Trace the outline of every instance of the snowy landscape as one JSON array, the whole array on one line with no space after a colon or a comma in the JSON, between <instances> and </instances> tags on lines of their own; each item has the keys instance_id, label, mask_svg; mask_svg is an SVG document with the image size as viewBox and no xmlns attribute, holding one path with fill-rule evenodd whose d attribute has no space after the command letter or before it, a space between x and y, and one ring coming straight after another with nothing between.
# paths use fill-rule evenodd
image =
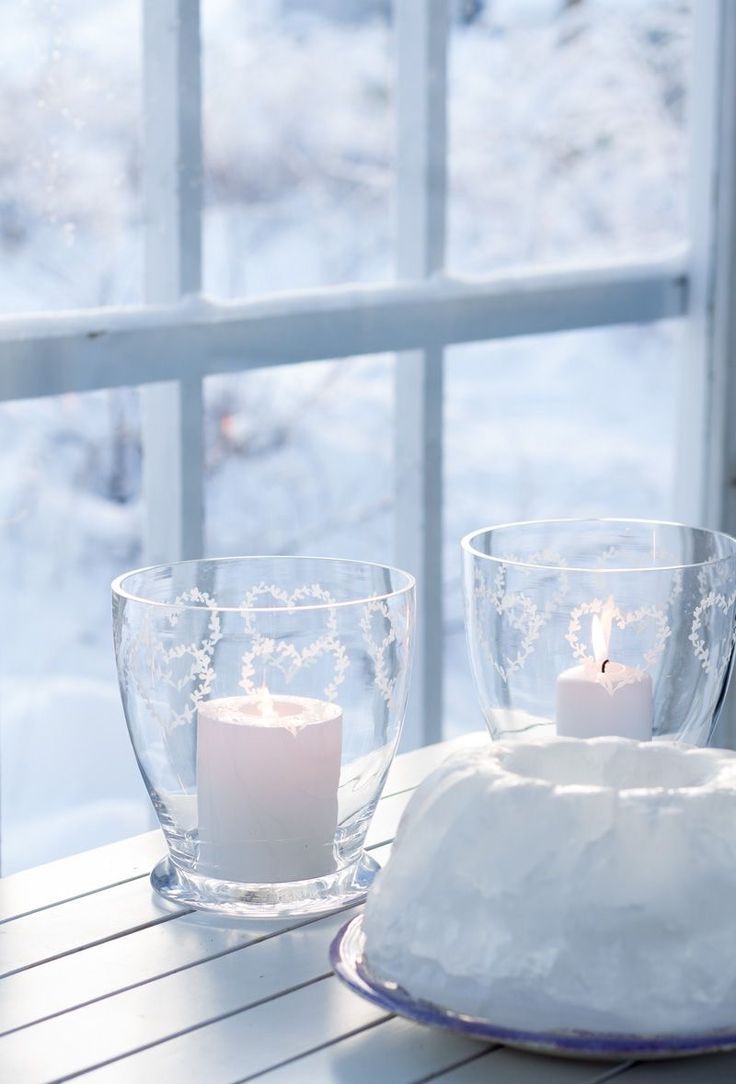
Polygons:
<instances>
[{"instance_id":1,"label":"snowy landscape","mask_svg":"<svg viewBox=\"0 0 736 1084\"><path fill-rule=\"evenodd\" d=\"M450 174L448 264L451 272L478 276L514 266L666 254L686 237L687 81L691 5L677 0L487 0L454 6L450 59ZM1 591L6 633L0 645L0 825L3 874L148 828L153 818L129 745L119 701L111 643L109 583L115 574L142 563L139 407L135 389L0 405ZM204 290L220 298L392 277L393 56L387 3L368 0L202 0L205 164ZM617 514L667 517L672 514L677 370L686 339L680 322L622 328L454 347L446 357L445 458L446 717L449 734L482 725L463 643L458 540L467 530L487 523L549 515ZM134 0L16 0L0 45L0 314L141 302L142 296L140 4ZM374 356L207 380L207 549L210 554L297 552L392 561L393 359Z\"/></svg>"}]
</instances>

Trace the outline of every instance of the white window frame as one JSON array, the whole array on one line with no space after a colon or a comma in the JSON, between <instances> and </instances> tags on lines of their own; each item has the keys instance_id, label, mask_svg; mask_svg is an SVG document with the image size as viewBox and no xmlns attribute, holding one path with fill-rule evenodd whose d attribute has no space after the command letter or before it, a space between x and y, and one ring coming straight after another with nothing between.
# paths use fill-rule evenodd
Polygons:
<instances>
[{"instance_id":1,"label":"white window frame","mask_svg":"<svg viewBox=\"0 0 736 1084\"><path fill-rule=\"evenodd\" d=\"M677 516L684 521L698 523L736 535L736 310L733 302L736 295L736 5L730 0L694 0L693 69L691 75L690 112L691 145L690 228L687 265L688 313L688 348L682 360L678 400L680 418L677 445ZM732 682L719 727L718 744L736 746L736 683Z\"/></svg>"},{"instance_id":2,"label":"white window frame","mask_svg":"<svg viewBox=\"0 0 736 1084\"><path fill-rule=\"evenodd\" d=\"M736 59L736 13L730 0L696 0L694 93L697 110L692 245L663 258L514 271L470 280L445 273L446 131L448 0L395 0L397 106L396 281L292 292L251 300L215 301L201 297L201 209L202 177L200 16L198 0L160 0L144 4L144 181L146 229L145 306L1 317L0 322L0 401L133 385L143 387L145 554L151 563L201 555L203 542L203 378L213 374L390 351L396 353L396 562L419 575L418 647L414 685L404 745L407 749L442 736L442 373L444 348L452 344L658 320L690 314L694 343L683 368L679 503L685 519L736 528L736 442L732 434L736 388L731 361L736 342L733 308L734 139Z\"/></svg>"}]
</instances>

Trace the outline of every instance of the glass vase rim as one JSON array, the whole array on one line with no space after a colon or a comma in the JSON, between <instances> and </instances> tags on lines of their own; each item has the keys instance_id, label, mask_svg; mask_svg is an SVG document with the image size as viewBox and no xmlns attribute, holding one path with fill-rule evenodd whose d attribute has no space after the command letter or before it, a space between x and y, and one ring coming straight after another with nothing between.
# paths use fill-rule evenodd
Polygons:
<instances>
[{"instance_id":1,"label":"glass vase rim","mask_svg":"<svg viewBox=\"0 0 736 1084\"><path fill-rule=\"evenodd\" d=\"M339 557L280 554L252 554L223 557L206 557L159 563L125 571L113 579L111 586L112 594L126 601L148 606L179 611L213 611L221 613L259 613L282 614L286 613L324 611L385 601L414 592L417 579L410 573L393 565ZM145 597L127 590L123 582L134 576L154 573L161 570L206 564L246 563L269 560L273 561L312 562L321 562L387 571L402 578L404 582L394 590L370 593L359 597L335 601L315 601L295 606L275 605L258 606L230 605L197 605L190 602L164 601Z\"/></svg>"},{"instance_id":2,"label":"glass vase rim","mask_svg":"<svg viewBox=\"0 0 736 1084\"><path fill-rule=\"evenodd\" d=\"M461 547L464 552L475 558L501 565L562 573L608 574L659 573L698 568L706 568L736 559L736 538L725 532L675 521L628 517L554 517L538 519L514 521L496 524L474 529L461 538ZM472 544L481 536L505 529L538 526L571 525L602 524L676 528L726 540L733 552L706 560L662 565L642 565L618 567L598 567L540 563L482 553Z\"/></svg>"}]
</instances>

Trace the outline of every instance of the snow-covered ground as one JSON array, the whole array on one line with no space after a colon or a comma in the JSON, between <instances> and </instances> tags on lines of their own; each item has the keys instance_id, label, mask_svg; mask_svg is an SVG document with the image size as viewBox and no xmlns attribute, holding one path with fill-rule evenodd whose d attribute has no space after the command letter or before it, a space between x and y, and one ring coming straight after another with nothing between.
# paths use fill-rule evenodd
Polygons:
<instances>
[{"instance_id":1,"label":"snow-covered ground","mask_svg":"<svg viewBox=\"0 0 736 1084\"><path fill-rule=\"evenodd\" d=\"M452 270L478 274L513 264L663 251L685 237L686 70L690 36L689 5L678 0L488 0L470 25L454 24L451 44L449 260ZM137 393L133 390L0 405L0 517L0 596L6 633L0 642L0 815L3 873L144 829L150 816L119 708L110 639L109 583L114 574L140 562L140 450ZM206 168L205 289L224 296L391 276L393 95L391 38L382 3L275 0L207 0L203 3ZM453 732L480 724L462 643L458 538L481 523L551 514L670 515L673 480L675 378L684 330L675 322L647 328L621 328L453 348L447 358L445 493L447 718ZM131 0L18 0L0 44L0 312L134 302L141 297L139 5ZM392 560L392 397L392 359L378 356L207 380L207 547L210 553L293 551Z\"/></svg>"}]
</instances>

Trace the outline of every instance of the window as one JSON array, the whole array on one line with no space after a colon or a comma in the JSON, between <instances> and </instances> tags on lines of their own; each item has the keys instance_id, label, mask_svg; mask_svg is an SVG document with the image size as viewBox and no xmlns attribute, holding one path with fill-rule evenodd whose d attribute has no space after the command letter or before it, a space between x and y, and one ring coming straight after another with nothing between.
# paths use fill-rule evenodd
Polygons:
<instances>
[{"instance_id":1,"label":"window","mask_svg":"<svg viewBox=\"0 0 736 1084\"><path fill-rule=\"evenodd\" d=\"M480 521L559 512L641 511L732 526L728 405L732 400L729 248L733 166L729 128L736 41L736 16L726 0L577 0L340 0L168 0L139 6L118 0L89 5L31 0L3 38L0 198L0 433L6 461L3 598L14 642L0 657L0 833L3 872L102 841L85 834L84 817L101 798L95 777L101 757L128 756L109 648L107 581L126 566L199 554L269 546L394 560L419 575L421 608L407 747L478 723L460 633L457 536ZM119 786L128 811L109 809L97 826L108 838L133 832L148 815L130 756ZM42 760L61 774L54 838L47 831L51 811L23 791ZM87 724L79 706L92 682L100 709ZM600 481L614 474L617 488L603 494Z\"/></svg>"},{"instance_id":2,"label":"window","mask_svg":"<svg viewBox=\"0 0 736 1084\"><path fill-rule=\"evenodd\" d=\"M205 382L205 413L207 420L205 550L213 556L260 552L291 553L306 549L314 556L342 556L369 561L392 552L393 484L393 360L387 356L350 358L208 378ZM370 448L370 465L366 464L366 449Z\"/></svg>"}]
</instances>

